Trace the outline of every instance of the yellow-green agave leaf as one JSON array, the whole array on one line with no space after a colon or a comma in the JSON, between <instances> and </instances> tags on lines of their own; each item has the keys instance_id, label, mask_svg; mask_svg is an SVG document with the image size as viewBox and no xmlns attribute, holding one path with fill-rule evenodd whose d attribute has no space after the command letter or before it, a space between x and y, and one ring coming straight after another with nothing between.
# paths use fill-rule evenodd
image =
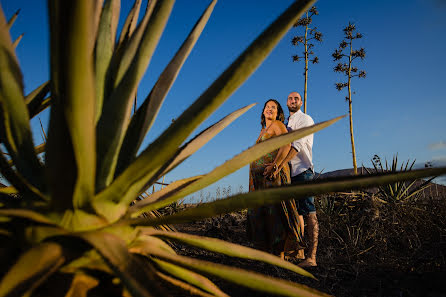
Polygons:
<instances>
[{"instance_id":1,"label":"yellow-green agave leaf","mask_svg":"<svg viewBox=\"0 0 446 297\"><path fill-rule=\"evenodd\" d=\"M101 14L97 36L95 51L95 76L96 98L96 108L95 123L99 118L102 111L102 107L105 94L106 81L106 77L113 54L116 40L116 33L119 19L120 5L120 0L106 0Z\"/></svg>"},{"instance_id":2,"label":"yellow-green agave leaf","mask_svg":"<svg viewBox=\"0 0 446 297\"><path fill-rule=\"evenodd\" d=\"M278 257L268 253L254 249L214 238L199 236L176 232L161 231L152 228L144 232L145 234L183 243L211 251L223 254L228 256L259 261L278 266L308 277L315 278L312 274L297 266L287 261L282 260Z\"/></svg>"},{"instance_id":3,"label":"yellow-green agave leaf","mask_svg":"<svg viewBox=\"0 0 446 297\"><path fill-rule=\"evenodd\" d=\"M77 237L82 238L96 249L106 261L106 262L114 272L122 281L126 287L133 296L139 296L143 297L152 296L163 296L162 292L158 286L155 274L153 269L149 263L142 261L138 259L128 251L125 242L116 236L106 232L94 231L95 232L78 233Z\"/></svg>"},{"instance_id":4,"label":"yellow-green agave leaf","mask_svg":"<svg viewBox=\"0 0 446 297\"><path fill-rule=\"evenodd\" d=\"M87 297L88 291L95 287L99 284L99 280L89 275L82 273L76 273L71 283L71 285L65 297Z\"/></svg>"},{"instance_id":5,"label":"yellow-green agave leaf","mask_svg":"<svg viewBox=\"0 0 446 297\"><path fill-rule=\"evenodd\" d=\"M50 89L50 85L49 81L47 81L28 94L25 98L25 102L27 106L29 114L29 117L32 118L39 113L45 108L49 106L49 103L48 105L44 105L42 104L46 101L45 98L48 93L49 93Z\"/></svg>"},{"instance_id":6,"label":"yellow-green agave leaf","mask_svg":"<svg viewBox=\"0 0 446 297\"><path fill-rule=\"evenodd\" d=\"M154 248L151 252L152 255L175 264L180 265L185 268L209 275L255 290L271 294L283 296L329 296L318 291L303 285L284 280L269 277L258 273L240 269L223 265L168 253Z\"/></svg>"},{"instance_id":7,"label":"yellow-green agave leaf","mask_svg":"<svg viewBox=\"0 0 446 297\"><path fill-rule=\"evenodd\" d=\"M36 246L25 252L9 270L0 282L0 297L7 296L21 296L30 291L36 287L58 269L65 262L61 246L55 243L46 242Z\"/></svg>"},{"instance_id":8,"label":"yellow-green agave leaf","mask_svg":"<svg viewBox=\"0 0 446 297\"><path fill-rule=\"evenodd\" d=\"M129 213L132 213L134 215L141 215L144 211L144 207L153 203L159 199L159 198L179 191L190 184L201 178L203 176L197 176L188 178L176 181L172 183L160 190L152 194L148 197L141 201L137 201L134 205L129 208Z\"/></svg>"},{"instance_id":9,"label":"yellow-green agave leaf","mask_svg":"<svg viewBox=\"0 0 446 297\"><path fill-rule=\"evenodd\" d=\"M88 209L95 191L96 154L95 107L95 96L93 58L94 43L91 37L96 34L95 17L96 2L88 0L65 1L49 0L49 7L51 38L51 87L52 105L47 156L48 174L54 206L61 209L74 208ZM66 35L68 29L70 34Z\"/></svg>"},{"instance_id":10,"label":"yellow-green agave leaf","mask_svg":"<svg viewBox=\"0 0 446 297\"><path fill-rule=\"evenodd\" d=\"M191 294L201 296L211 296L230 297L222 291L213 283L207 278L199 274L168 262L154 258L152 259L158 266L158 267L170 275L174 276L176 279L170 277L164 274L161 277L165 280L187 291ZM184 282L177 281L179 279L183 280ZM209 293L211 294L204 293L204 291ZM198 288L202 290L198 290Z\"/></svg>"},{"instance_id":11,"label":"yellow-green agave leaf","mask_svg":"<svg viewBox=\"0 0 446 297\"><path fill-rule=\"evenodd\" d=\"M0 215L25 219L29 220L35 223L49 225L57 225L52 221L50 220L45 216L35 211L24 209L0 209Z\"/></svg>"},{"instance_id":12,"label":"yellow-green agave leaf","mask_svg":"<svg viewBox=\"0 0 446 297\"><path fill-rule=\"evenodd\" d=\"M407 180L441 175L446 174L446 167L440 168L416 170L406 172L383 174L379 174L368 176L363 176L343 177L305 182L293 185L266 189L232 196L228 198L200 205L196 207L172 215L154 219L144 219L140 218L131 220L132 224L137 225L155 226L162 224L171 224L180 223L197 220L235 211L248 208L255 208L264 205L277 203L283 200L296 199L302 199L306 197L325 193L351 190L377 186Z\"/></svg>"}]
</instances>

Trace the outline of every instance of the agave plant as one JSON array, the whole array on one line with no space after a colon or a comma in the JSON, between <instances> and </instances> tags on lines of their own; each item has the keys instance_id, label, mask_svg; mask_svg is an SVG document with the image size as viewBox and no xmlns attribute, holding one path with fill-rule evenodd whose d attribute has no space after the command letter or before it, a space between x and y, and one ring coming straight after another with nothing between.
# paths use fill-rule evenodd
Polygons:
<instances>
[{"instance_id":1,"label":"agave plant","mask_svg":"<svg viewBox=\"0 0 446 297\"><path fill-rule=\"evenodd\" d=\"M384 202L397 203L405 202L412 198L414 198L421 192L431 186L430 182L435 178L435 176L423 181L416 179L402 181L378 187L380 196L382 197ZM385 165L383 165L381 159L378 155L374 155L372 162L375 172L404 172L411 171L414 165L416 160L403 162L399 167L398 162L398 154L393 157L391 165L389 165L387 159L385 159ZM373 171L365 168L370 175Z\"/></svg>"},{"instance_id":2,"label":"agave plant","mask_svg":"<svg viewBox=\"0 0 446 297\"><path fill-rule=\"evenodd\" d=\"M275 256L220 240L166 231L163 225L200 219L246 208L314 194L393 182L407 178L436 175L446 172L444 168L372 177L361 177L335 181L322 181L237 195L165 216L142 216L143 213L151 213L205 187L257 159L264 154L294 140L316 132L335 122L338 118L296 131L253 146L205 175L190 177L174 182L143 200L132 203L149 187L196 151L225 127L249 109L251 105L235 111L184 144L190 134L238 88L261 63L287 31L314 2L305 0L293 3L206 89L198 99L155 140L138 154L142 141L156 117L166 95L209 18L216 1L212 1L134 115L130 113L138 85L148 65L173 6L173 0L148 1L143 17L139 18L141 0L136 0L119 35L117 31L120 5L119 0L93 1L89 0L49 1L50 33L50 80L25 96L23 89L22 75L9 32L13 19L7 22L0 8L0 80L1 142L9 157L0 154L0 171L11 185L0 189L0 296L130 296L163 296L173 286L192 294L203 296L228 296L206 277L218 278L270 294L289 296L317 296L323 294L297 283L268 277L258 273L178 255L168 243L178 242L230 256L261 261L287 269L308 277L312 275L298 267ZM34 147L29 120L47 106L51 106L48 139L45 145ZM36 157L42 152L46 155L43 162Z\"/></svg>"}]
</instances>

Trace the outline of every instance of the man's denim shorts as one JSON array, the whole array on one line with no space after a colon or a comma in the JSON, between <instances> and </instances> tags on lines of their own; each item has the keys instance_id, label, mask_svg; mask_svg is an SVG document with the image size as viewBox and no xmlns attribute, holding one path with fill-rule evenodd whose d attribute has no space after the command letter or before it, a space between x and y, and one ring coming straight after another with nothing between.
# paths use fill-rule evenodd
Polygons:
<instances>
[{"instance_id":1,"label":"man's denim shorts","mask_svg":"<svg viewBox=\"0 0 446 297\"><path fill-rule=\"evenodd\" d=\"M296 199L296 204L299 215L307 215L310 213L315 213L316 211L315 205L314 202L314 198L313 196L301 199ZM313 179L314 175L313 171L310 169L307 170L301 173L296 176L291 177L291 183L293 184L304 181L308 181Z\"/></svg>"}]
</instances>

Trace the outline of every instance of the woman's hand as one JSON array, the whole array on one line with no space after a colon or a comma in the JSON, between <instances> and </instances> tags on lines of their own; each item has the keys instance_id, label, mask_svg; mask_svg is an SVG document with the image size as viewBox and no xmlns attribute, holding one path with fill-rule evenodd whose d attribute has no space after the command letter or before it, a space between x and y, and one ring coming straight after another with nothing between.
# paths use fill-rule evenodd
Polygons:
<instances>
[{"instance_id":1,"label":"woman's hand","mask_svg":"<svg viewBox=\"0 0 446 297\"><path fill-rule=\"evenodd\" d=\"M279 171L278 170L276 163L267 163L263 174L265 178L267 178L271 180L275 178L277 175Z\"/></svg>"}]
</instances>

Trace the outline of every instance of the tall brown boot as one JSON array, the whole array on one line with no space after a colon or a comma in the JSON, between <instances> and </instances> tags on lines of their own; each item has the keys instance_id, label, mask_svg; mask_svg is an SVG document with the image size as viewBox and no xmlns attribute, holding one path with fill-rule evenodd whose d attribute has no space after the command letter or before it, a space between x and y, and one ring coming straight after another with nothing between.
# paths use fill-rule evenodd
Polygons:
<instances>
[{"instance_id":1,"label":"tall brown boot","mask_svg":"<svg viewBox=\"0 0 446 297\"><path fill-rule=\"evenodd\" d=\"M316 213L310 213L308 216L307 229L308 227L309 244L308 255L306 259L298 265L301 267L304 267L317 266L316 258L318 242L319 228L318 222L317 218Z\"/></svg>"}]
</instances>

